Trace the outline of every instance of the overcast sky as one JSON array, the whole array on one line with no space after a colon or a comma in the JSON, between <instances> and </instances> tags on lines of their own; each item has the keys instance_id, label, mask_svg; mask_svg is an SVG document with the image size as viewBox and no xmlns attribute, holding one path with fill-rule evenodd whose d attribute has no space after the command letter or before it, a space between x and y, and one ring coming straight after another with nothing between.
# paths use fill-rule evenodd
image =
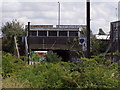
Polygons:
<instances>
[{"instance_id":1,"label":"overcast sky","mask_svg":"<svg viewBox=\"0 0 120 90\"><path fill-rule=\"evenodd\" d=\"M31 23L32 24L38 24L42 25L42 24L46 25L48 24L53 25L57 25L58 21L57 22L58 16L58 5L57 1L51 2L41 2L41 0L38 0L34 2L29 1L23 2L21 2L25 0L21 0L20 2L16 2L16 0L13 0L13 2L9 2L6 0L0 4L0 8L2 8L2 10L0 14L2 14L2 22L0 19L0 23L4 24L4 23L8 21L13 21L11 20L16 19L18 20L25 25L29 20ZM99 28L102 28L107 34L110 30L110 22L116 21L118 16L118 3L117 1L113 2L107 2L103 0L101 1L103 2L91 2L91 29L95 35L96 33L97 35ZM60 0L61 10L61 24L64 25L86 25L86 5L85 1L79 2L75 0L71 0L67 2L63 2Z\"/></svg>"}]
</instances>

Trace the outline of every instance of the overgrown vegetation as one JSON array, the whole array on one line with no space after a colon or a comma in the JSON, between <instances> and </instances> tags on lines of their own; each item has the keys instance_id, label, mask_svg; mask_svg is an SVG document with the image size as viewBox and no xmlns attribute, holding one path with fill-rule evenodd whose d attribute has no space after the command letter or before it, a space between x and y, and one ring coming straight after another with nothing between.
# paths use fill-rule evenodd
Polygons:
<instances>
[{"instance_id":1,"label":"overgrown vegetation","mask_svg":"<svg viewBox=\"0 0 120 90\"><path fill-rule=\"evenodd\" d=\"M97 38L93 35L91 39L91 55L98 55L102 53L105 53L106 49L107 50L109 43L108 41L107 41L96 39Z\"/></svg>"},{"instance_id":2,"label":"overgrown vegetation","mask_svg":"<svg viewBox=\"0 0 120 90\"><path fill-rule=\"evenodd\" d=\"M10 85L12 85L11 88L13 88L17 86L21 88L118 88L119 75L118 68L118 64L116 63L111 64L107 65L103 63L104 56L99 56L92 59L88 59L84 58L79 59L77 64L75 64L68 62L63 62L59 60L61 59L56 56L58 55L54 55L49 53L48 57L47 55L48 60L47 61L42 63L43 64L36 64L35 67L32 65L27 65L25 66L24 62L19 59L17 59L13 56L11 54L7 54L3 55L3 78L4 76L3 83L3 87L8 87L6 86L7 84L10 89ZM56 62L52 61L52 57L53 58L57 61ZM8 81L9 83L4 83ZM26 67L25 68L25 69L22 68Z\"/></svg>"},{"instance_id":3,"label":"overgrown vegetation","mask_svg":"<svg viewBox=\"0 0 120 90\"><path fill-rule=\"evenodd\" d=\"M46 56L45 54L45 57L47 62L56 63L61 61L63 59L57 55L57 54L52 52L48 52Z\"/></svg>"},{"instance_id":4,"label":"overgrown vegetation","mask_svg":"<svg viewBox=\"0 0 120 90\"><path fill-rule=\"evenodd\" d=\"M17 58L9 53L5 54L3 54L2 59L2 74L3 78L9 77L14 73L16 73L24 69L25 65L25 64L22 60Z\"/></svg>"}]
</instances>

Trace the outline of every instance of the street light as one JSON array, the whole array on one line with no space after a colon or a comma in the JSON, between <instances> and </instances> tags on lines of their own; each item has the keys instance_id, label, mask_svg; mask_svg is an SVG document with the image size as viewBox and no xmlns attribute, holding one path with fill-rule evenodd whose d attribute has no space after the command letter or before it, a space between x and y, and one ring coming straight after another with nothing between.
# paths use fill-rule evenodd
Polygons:
<instances>
[{"instance_id":1,"label":"street light","mask_svg":"<svg viewBox=\"0 0 120 90\"><path fill-rule=\"evenodd\" d=\"M60 25L60 2L58 2L58 25Z\"/></svg>"}]
</instances>

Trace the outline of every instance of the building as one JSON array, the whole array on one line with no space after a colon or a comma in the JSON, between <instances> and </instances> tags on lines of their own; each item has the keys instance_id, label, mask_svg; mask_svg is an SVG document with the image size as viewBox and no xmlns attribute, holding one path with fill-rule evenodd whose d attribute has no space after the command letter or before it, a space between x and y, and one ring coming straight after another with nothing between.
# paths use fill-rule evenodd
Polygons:
<instances>
[{"instance_id":1,"label":"building","mask_svg":"<svg viewBox=\"0 0 120 90\"><path fill-rule=\"evenodd\" d=\"M111 50L112 52L119 51L120 53L120 21L114 21L116 22L111 22L110 24L111 28L110 26L111 30L110 31L110 36L111 46Z\"/></svg>"},{"instance_id":2,"label":"building","mask_svg":"<svg viewBox=\"0 0 120 90\"><path fill-rule=\"evenodd\" d=\"M95 35L96 37L96 39L101 40L109 40L110 39L110 35Z\"/></svg>"}]
</instances>

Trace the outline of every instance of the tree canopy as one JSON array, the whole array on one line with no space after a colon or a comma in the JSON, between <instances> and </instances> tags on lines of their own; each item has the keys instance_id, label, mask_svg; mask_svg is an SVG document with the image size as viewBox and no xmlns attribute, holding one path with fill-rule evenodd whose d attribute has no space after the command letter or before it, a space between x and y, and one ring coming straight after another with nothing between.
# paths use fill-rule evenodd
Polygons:
<instances>
[{"instance_id":1,"label":"tree canopy","mask_svg":"<svg viewBox=\"0 0 120 90\"><path fill-rule=\"evenodd\" d=\"M19 54L18 41L18 37L23 36L27 33L25 31L23 25L24 24L22 24L18 21L16 20L12 20L14 21L6 22L5 25L2 26L1 31L2 29L3 39L3 51L12 53L16 54L13 52L15 52L15 48L16 50L17 55L19 58Z\"/></svg>"},{"instance_id":2,"label":"tree canopy","mask_svg":"<svg viewBox=\"0 0 120 90\"><path fill-rule=\"evenodd\" d=\"M25 31L23 27L23 24L22 24L16 20L14 20L10 22L6 22L4 26L3 24L1 31L2 29L3 35L3 37L10 37L17 36L21 36L25 34Z\"/></svg>"},{"instance_id":3,"label":"tree canopy","mask_svg":"<svg viewBox=\"0 0 120 90\"><path fill-rule=\"evenodd\" d=\"M100 28L99 31L98 35L106 35L104 31L103 32L102 28Z\"/></svg>"}]
</instances>

